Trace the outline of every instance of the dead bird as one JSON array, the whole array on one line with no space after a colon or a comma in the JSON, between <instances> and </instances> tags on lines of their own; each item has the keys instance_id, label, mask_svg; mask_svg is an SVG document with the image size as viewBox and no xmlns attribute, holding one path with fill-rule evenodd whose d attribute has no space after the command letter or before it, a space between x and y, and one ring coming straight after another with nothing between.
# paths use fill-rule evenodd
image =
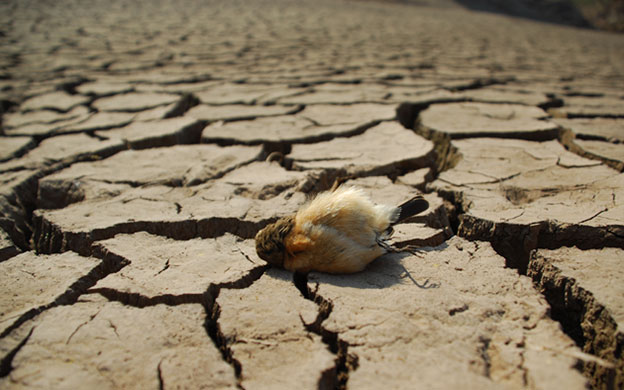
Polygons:
<instances>
[{"instance_id":1,"label":"dead bird","mask_svg":"<svg viewBox=\"0 0 624 390\"><path fill-rule=\"evenodd\" d=\"M303 207L294 215L282 218L259 231L255 237L256 250L260 258L272 265L299 272L319 271L329 273L352 273L362 271L367 265L380 256L392 250L386 241L392 232L392 225L428 209L429 204L422 196L418 195L397 207L386 205L376 205L358 188L341 186L332 191L321 193Z\"/></svg>"}]
</instances>

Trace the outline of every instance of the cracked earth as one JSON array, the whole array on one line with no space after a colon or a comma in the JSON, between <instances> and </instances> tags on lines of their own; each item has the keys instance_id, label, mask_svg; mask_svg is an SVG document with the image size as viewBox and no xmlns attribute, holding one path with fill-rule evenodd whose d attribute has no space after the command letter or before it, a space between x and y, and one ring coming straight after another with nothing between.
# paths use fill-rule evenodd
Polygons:
<instances>
[{"instance_id":1,"label":"cracked earth","mask_svg":"<svg viewBox=\"0 0 624 390\"><path fill-rule=\"evenodd\" d=\"M620 35L468 10L450 1L415 3L332 1L130 2L86 3L67 0L54 2L7 1L0 4L0 349L0 388L43 388L371 389L400 388L616 389L624 387L624 268L624 38ZM399 204L422 190L431 208L395 228L394 246L419 246L420 251L393 253L380 258L355 275L296 274L268 267L255 253L253 237L260 228L297 210L312 194L329 189L337 177L362 188L378 203Z\"/></svg>"}]
</instances>

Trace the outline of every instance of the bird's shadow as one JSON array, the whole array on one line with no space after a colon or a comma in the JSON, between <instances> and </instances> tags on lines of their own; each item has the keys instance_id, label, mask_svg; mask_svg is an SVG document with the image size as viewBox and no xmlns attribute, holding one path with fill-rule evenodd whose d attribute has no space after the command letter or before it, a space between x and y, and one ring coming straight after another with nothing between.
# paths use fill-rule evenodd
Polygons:
<instances>
[{"instance_id":1,"label":"bird's shadow","mask_svg":"<svg viewBox=\"0 0 624 390\"><path fill-rule=\"evenodd\" d=\"M307 278L309 283L326 283L341 287L357 288L364 289L381 289L390 287L399 284L405 284L406 280L416 287L423 289L431 289L440 287L440 283L425 277L421 277L413 270L419 267L410 262L427 261L428 253L443 250L448 244L444 243L436 248L423 248L415 253L404 251L389 253L380 257L374 261L363 271L353 274L338 275L319 273L315 272L308 274ZM410 258L408 267L412 269L411 273L404 264L407 258Z\"/></svg>"}]
</instances>

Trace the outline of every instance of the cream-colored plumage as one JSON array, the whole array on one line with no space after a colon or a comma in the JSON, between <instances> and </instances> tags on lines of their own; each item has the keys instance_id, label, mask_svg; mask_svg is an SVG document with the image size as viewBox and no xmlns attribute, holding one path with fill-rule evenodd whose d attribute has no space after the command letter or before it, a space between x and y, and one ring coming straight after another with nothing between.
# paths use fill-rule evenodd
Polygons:
<instances>
[{"instance_id":1,"label":"cream-colored plumage","mask_svg":"<svg viewBox=\"0 0 624 390\"><path fill-rule=\"evenodd\" d=\"M304 206L294 215L282 218L262 229L256 236L256 251L261 258L273 265L300 272L318 271L332 273L349 273L361 271L372 261L387 252L389 246L383 242L390 232L392 224L423 211L428 207L428 203L422 196L418 195L398 207L374 204L360 189L349 187L338 187L337 189L320 194Z\"/></svg>"},{"instance_id":2,"label":"cream-colored plumage","mask_svg":"<svg viewBox=\"0 0 624 390\"><path fill-rule=\"evenodd\" d=\"M378 242L390 225L398 219L400 208L384 205L376 205L359 189L351 187L342 187L332 192L322 193L296 213L294 228L284 241L288 254L284 261L284 268L294 271L306 272L312 270L334 273L348 273L360 271L367 265L386 251Z\"/></svg>"}]
</instances>

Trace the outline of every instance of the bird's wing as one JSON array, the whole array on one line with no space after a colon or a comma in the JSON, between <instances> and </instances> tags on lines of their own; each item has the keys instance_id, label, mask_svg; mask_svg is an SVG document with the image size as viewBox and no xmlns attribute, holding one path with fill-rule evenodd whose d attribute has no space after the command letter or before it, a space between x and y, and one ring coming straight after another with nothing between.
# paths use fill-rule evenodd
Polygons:
<instances>
[{"instance_id":1,"label":"bird's wing","mask_svg":"<svg viewBox=\"0 0 624 390\"><path fill-rule=\"evenodd\" d=\"M383 205L376 205L359 189L351 187L341 187L334 191L320 194L296 214L296 225L303 225L307 223L330 227L339 231L365 247L374 244L376 237L388 228L392 220L396 219L397 208Z\"/></svg>"},{"instance_id":2,"label":"bird's wing","mask_svg":"<svg viewBox=\"0 0 624 390\"><path fill-rule=\"evenodd\" d=\"M349 273L361 271L366 265L387 251L375 243L373 245L365 246L360 244L341 232L325 225L306 224L301 234L294 234L286 240L286 248L289 253L284 262L284 267L289 270L302 272L317 271L332 273Z\"/></svg>"}]
</instances>

